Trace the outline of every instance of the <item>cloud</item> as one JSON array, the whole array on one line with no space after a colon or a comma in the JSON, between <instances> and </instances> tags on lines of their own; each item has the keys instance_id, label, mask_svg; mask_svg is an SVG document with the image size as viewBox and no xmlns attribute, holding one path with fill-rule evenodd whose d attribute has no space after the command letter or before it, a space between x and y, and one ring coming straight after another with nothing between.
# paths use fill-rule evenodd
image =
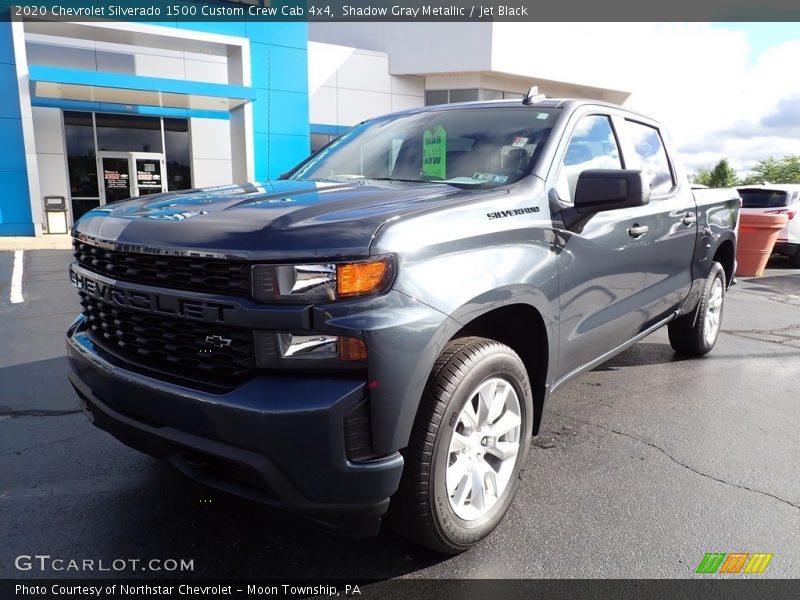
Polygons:
<instances>
[{"instance_id":1,"label":"cloud","mask_svg":"<svg viewBox=\"0 0 800 600\"><path fill-rule=\"evenodd\" d=\"M690 170L712 165L720 158L727 156L735 168L746 170L760 159L800 153L800 79L795 72L800 60L800 27L796 39L787 41L785 35L771 47L757 51L749 43L747 24L669 23L495 23L496 50L511 52L526 67L508 72L528 73L532 76L632 92L625 105L663 122ZM520 40L525 40L525 53L519 53Z\"/></svg>"},{"instance_id":2,"label":"cloud","mask_svg":"<svg viewBox=\"0 0 800 600\"><path fill-rule=\"evenodd\" d=\"M765 129L796 130L800 127L800 96L794 96L779 100L775 111L761 119L761 124Z\"/></svg>"},{"instance_id":3,"label":"cloud","mask_svg":"<svg viewBox=\"0 0 800 600\"><path fill-rule=\"evenodd\" d=\"M620 34L629 33L625 41L641 50L628 54L619 66L633 75L627 82L632 94L626 105L653 116L664 123L690 172L712 165L725 156L740 173L748 171L758 160L800 153L800 78L794 76L792 65L800 64L800 28L798 39L775 45L757 55L748 42L745 29L705 24L664 24L657 26L630 23L617 25Z\"/></svg>"}]
</instances>

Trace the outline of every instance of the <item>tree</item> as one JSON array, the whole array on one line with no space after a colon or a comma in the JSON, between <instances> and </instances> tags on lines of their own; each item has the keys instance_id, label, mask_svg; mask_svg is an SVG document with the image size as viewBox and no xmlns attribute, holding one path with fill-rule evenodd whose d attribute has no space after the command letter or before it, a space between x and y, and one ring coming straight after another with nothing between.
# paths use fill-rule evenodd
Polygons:
<instances>
[{"instance_id":1,"label":"tree","mask_svg":"<svg viewBox=\"0 0 800 600\"><path fill-rule=\"evenodd\" d=\"M694 183L704 185L711 188L724 187L733 187L739 184L739 181L736 172L729 164L727 158L723 158L711 169L706 168L700 169L694 178Z\"/></svg>"},{"instance_id":2,"label":"tree","mask_svg":"<svg viewBox=\"0 0 800 600\"><path fill-rule=\"evenodd\" d=\"M711 171L709 168L701 168L695 175L690 178L692 182L700 185L709 186Z\"/></svg>"},{"instance_id":3,"label":"tree","mask_svg":"<svg viewBox=\"0 0 800 600\"><path fill-rule=\"evenodd\" d=\"M752 172L742 183L748 185L764 183L800 183L800 156L796 155L788 155L779 160L772 157L758 161Z\"/></svg>"}]
</instances>

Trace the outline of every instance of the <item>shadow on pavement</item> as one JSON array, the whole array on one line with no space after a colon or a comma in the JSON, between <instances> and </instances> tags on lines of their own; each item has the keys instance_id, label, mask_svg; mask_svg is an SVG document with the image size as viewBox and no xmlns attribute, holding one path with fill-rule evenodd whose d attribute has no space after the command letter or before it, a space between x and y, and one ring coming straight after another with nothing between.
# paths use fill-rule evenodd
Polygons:
<instances>
[{"instance_id":1,"label":"shadow on pavement","mask_svg":"<svg viewBox=\"0 0 800 600\"><path fill-rule=\"evenodd\" d=\"M690 358L676 354L669 344L639 342L600 366L596 367L593 371L612 371L624 367L652 365L681 362Z\"/></svg>"}]
</instances>

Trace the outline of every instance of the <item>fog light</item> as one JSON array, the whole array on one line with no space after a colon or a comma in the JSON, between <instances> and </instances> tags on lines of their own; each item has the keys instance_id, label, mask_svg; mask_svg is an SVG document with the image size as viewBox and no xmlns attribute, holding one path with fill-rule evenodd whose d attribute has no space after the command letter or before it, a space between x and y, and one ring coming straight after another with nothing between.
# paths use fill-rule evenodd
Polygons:
<instances>
[{"instance_id":1,"label":"fog light","mask_svg":"<svg viewBox=\"0 0 800 600\"><path fill-rule=\"evenodd\" d=\"M284 332L255 331L256 358L259 368L295 368L299 367L320 368L340 368L344 366L356 366L367 357L366 346L362 340L350 337L313 333L300 334Z\"/></svg>"}]
</instances>

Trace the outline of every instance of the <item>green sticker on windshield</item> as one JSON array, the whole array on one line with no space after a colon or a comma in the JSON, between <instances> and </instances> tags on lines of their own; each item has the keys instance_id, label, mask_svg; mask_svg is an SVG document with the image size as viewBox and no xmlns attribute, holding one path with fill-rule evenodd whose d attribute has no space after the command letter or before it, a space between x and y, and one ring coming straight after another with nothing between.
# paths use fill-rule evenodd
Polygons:
<instances>
[{"instance_id":1,"label":"green sticker on windshield","mask_svg":"<svg viewBox=\"0 0 800 600\"><path fill-rule=\"evenodd\" d=\"M441 126L437 126L431 130L425 130L423 137L423 162L422 175L426 177L446 179L446 130Z\"/></svg>"}]
</instances>

